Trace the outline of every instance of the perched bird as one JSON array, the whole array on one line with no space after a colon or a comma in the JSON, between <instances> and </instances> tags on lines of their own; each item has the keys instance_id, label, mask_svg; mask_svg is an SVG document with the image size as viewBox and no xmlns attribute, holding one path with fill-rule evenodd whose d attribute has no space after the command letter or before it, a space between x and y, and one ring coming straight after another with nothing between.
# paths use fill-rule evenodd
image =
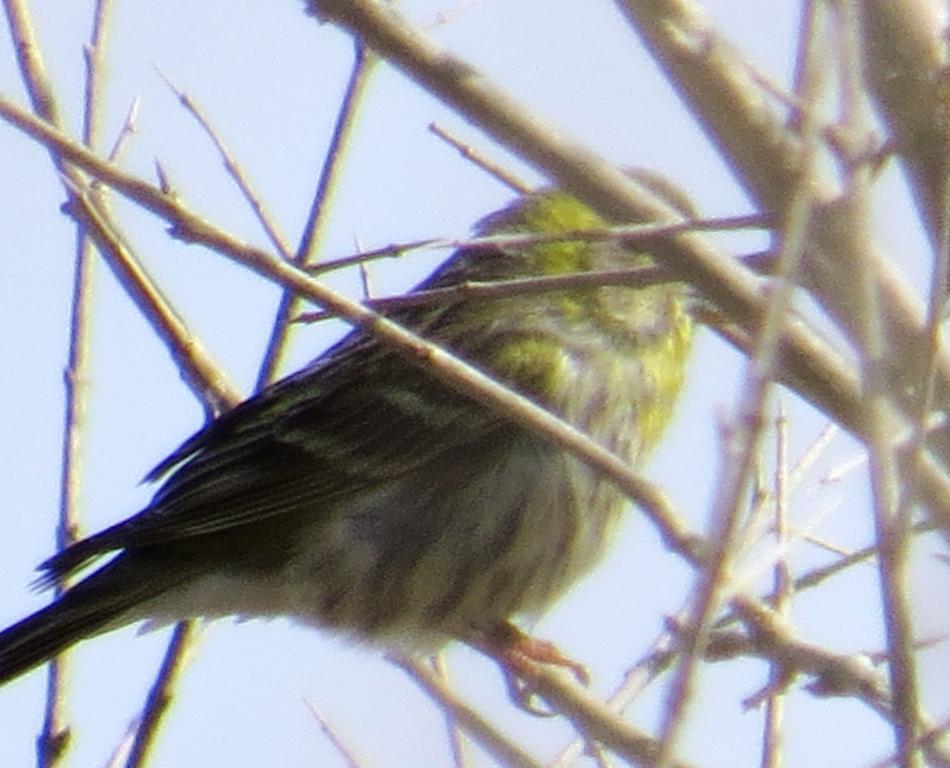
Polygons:
<instances>
[{"instance_id":1,"label":"perched bird","mask_svg":"<svg viewBox=\"0 0 950 768\"><path fill-rule=\"evenodd\" d=\"M140 620L159 622L214 616L284 616L386 645L432 648L454 637L467 641L517 637L511 618L547 608L598 561L627 500L616 487L576 457L453 389L375 338L354 331L304 369L261 392L209 424L158 465L148 479L166 478L147 507L134 516L78 542L41 564L45 584L73 575L107 554L113 557L65 591L55 602L0 633L0 683L16 677L83 639ZM453 352L571 423L617 454L636 464L661 437L681 387L693 329L684 286L657 283L646 286L587 286L487 299L459 294L453 301L404 306L391 312L393 319ZM652 257L612 241L581 242L574 240L513 247L460 248L418 288L444 288L472 281L495 281L649 266ZM478 224L476 235L604 229L603 219L567 193L550 189L523 197ZM641 171L638 178L688 217L690 206L668 183Z\"/></svg>"}]
</instances>

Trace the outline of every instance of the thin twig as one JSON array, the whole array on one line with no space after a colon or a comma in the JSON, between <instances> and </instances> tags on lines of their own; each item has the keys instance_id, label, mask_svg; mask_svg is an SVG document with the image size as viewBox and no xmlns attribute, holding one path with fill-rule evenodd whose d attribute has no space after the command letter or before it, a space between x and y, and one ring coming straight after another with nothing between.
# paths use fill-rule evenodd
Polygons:
<instances>
[{"instance_id":1,"label":"thin twig","mask_svg":"<svg viewBox=\"0 0 950 768\"><path fill-rule=\"evenodd\" d=\"M457 150L464 159L469 161L518 194L527 194L532 191L531 187L516 177L510 171L499 164L491 161L468 144L457 138L433 121L428 127L429 131L450 146Z\"/></svg>"},{"instance_id":2,"label":"thin twig","mask_svg":"<svg viewBox=\"0 0 950 768\"><path fill-rule=\"evenodd\" d=\"M71 328L66 379L67 398L64 415L59 522L57 528L57 544L60 550L72 542L78 525L76 518L76 501L79 479L79 448L85 399L84 386L87 370L87 319L91 262L88 244L80 231L77 240L77 260L74 273ZM60 125L59 111L45 67L27 7L21 0L3 0L21 74L36 113L52 124ZM53 659L49 669L43 727L37 741L37 764L43 768L50 768L63 760L71 739L71 731L65 714L66 690L66 660ZM85 143L91 147L95 134L99 81L95 76L94 59L88 58ZM107 6L99 3L93 31L93 50L88 53L94 57L100 33L104 35ZM58 169L64 170L62 159L51 149L51 158ZM57 583L56 590L60 595L65 585Z\"/></svg>"},{"instance_id":3,"label":"thin twig","mask_svg":"<svg viewBox=\"0 0 950 768\"><path fill-rule=\"evenodd\" d=\"M147 697L141 718L129 756L125 764L125 768L141 768L148 760L149 752L157 737L159 724L172 705L175 693L175 687L183 671L187 658L187 653L195 644L198 630L194 621L187 621L176 624L161 666Z\"/></svg>"},{"instance_id":4,"label":"thin twig","mask_svg":"<svg viewBox=\"0 0 950 768\"><path fill-rule=\"evenodd\" d=\"M886 339L880 294L873 265L868 258L856 262L856 309L861 335L863 385L869 431L868 448L875 530L879 548L878 562L894 712L894 736L902 768L913 768L921 763L915 746L919 731L919 708L907 579L908 529L900 512L906 492L895 442L888 426L892 403L891 393L899 385L888 376L886 360L892 355ZM856 127L868 121L861 61L857 9L851 2L836 5L840 28L839 48L842 52L842 102L843 122ZM857 221L867 221L871 210L870 187L871 171L865 162L846 169L847 196Z\"/></svg>"},{"instance_id":5,"label":"thin twig","mask_svg":"<svg viewBox=\"0 0 950 768\"><path fill-rule=\"evenodd\" d=\"M473 707L458 696L439 675L418 660L407 657L390 654L389 659L408 674L410 678L447 712L451 712L452 718L480 745L502 765L518 768L540 768L540 763L501 733Z\"/></svg>"},{"instance_id":6,"label":"thin twig","mask_svg":"<svg viewBox=\"0 0 950 768\"><path fill-rule=\"evenodd\" d=\"M541 697L555 710L570 720L578 732L590 743L600 743L635 765L656 766L660 750L660 742L618 715L614 708L597 698L563 671L544 664L529 664L519 671L519 675L532 693ZM679 761L673 761L670 768L683 768L689 764Z\"/></svg>"},{"instance_id":7,"label":"thin twig","mask_svg":"<svg viewBox=\"0 0 950 768\"><path fill-rule=\"evenodd\" d=\"M337 752L347 768L362 768L363 764L356 756L354 750L348 745L345 742L336 731L317 709L311 701L307 701L306 704L311 714L318 724L324 734Z\"/></svg>"},{"instance_id":8,"label":"thin twig","mask_svg":"<svg viewBox=\"0 0 950 768\"><path fill-rule=\"evenodd\" d=\"M213 412L220 412L231 408L243 399L193 335L129 249L124 238L116 229L97 197L75 187L64 176L64 181L74 194L68 210L85 228L103 254L107 256L107 262L142 314L150 321L160 338L165 341L176 360L184 378L200 402Z\"/></svg>"},{"instance_id":9,"label":"thin twig","mask_svg":"<svg viewBox=\"0 0 950 768\"><path fill-rule=\"evenodd\" d=\"M713 617L719 609L721 596L734 556L742 504L750 480L765 421L763 416L777 369L777 361L785 319L791 307L791 299L799 264L805 251L813 204L811 193L815 145L813 126L806 123L803 131L812 150L806 156L784 227L776 277L763 325L746 369L746 376L738 401L734 432L727 441L728 451L720 490L714 502L712 520L708 540L714 544L709 560L696 589L696 597L689 621L691 630L686 639L677 671L671 684L661 732L661 749L658 766L666 765L674 754L679 736L685 726L688 707L693 701L693 684Z\"/></svg>"},{"instance_id":10,"label":"thin twig","mask_svg":"<svg viewBox=\"0 0 950 768\"><path fill-rule=\"evenodd\" d=\"M772 663L766 704L765 729L761 768L781 768L783 757L785 700L785 690L788 679L787 671L781 664ZM777 547L782 551L786 547L788 535L789 476L787 463L788 441L788 423L784 406L780 402L777 422L776 439L777 447L775 479L775 538ZM773 603L776 613L783 619L787 620L793 589L789 565L786 556L781 556L776 559L773 578Z\"/></svg>"},{"instance_id":11,"label":"thin twig","mask_svg":"<svg viewBox=\"0 0 950 768\"><path fill-rule=\"evenodd\" d=\"M214 144L222 160L226 170L233 180L247 202L271 243L285 259L292 259L292 254L289 245L279 231L273 217L267 210L262 200L250 182L240 163L235 157L228 146L194 99L180 88L159 69L159 74L169 88L176 96L182 107L192 115Z\"/></svg>"},{"instance_id":12,"label":"thin twig","mask_svg":"<svg viewBox=\"0 0 950 768\"><path fill-rule=\"evenodd\" d=\"M445 708L444 712L446 727L452 759L452 765L456 768L464 768L468 763L466 755L465 744L463 732L450 708ZM448 684L448 670L443 652L439 652L432 657L433 671Z\"/></svg>"},{"instance_id":13,"label":"thin twig","mask_svg":"<svg viewBox=\"0 0 950 768\"><path fill-rule=\"evenodd\" d=\"M643 657L632 666L624 675L619 686L606 700L606 704L618 714L622 713L654 682L668 669L675 657L675 646L678 635L667 626L654 641ZM589 740L578 738L572 741L547 768L567 768L574 765L583 752L590 744Z\"/></svg>"},{"instance_id":14,"label":"thin twig","mask_svg":"<svg viewBox=\"0 0 950 768\"><path fill-rule=\"evenodd\" d=\"M357 40L354 44L354 59L348 83L338 113L332 136L324 160L309 213L293 261L300 266L312 265L316 260L316 252L327 218L335 183L340 171L349 144L348 140L356 124L356 119L375 59ZM289 337L291 326L290 319L298 312L300 299L295 292L285 291L275 315L270 337L259 368L255 389L260 390L273 378L278 368Z\"/></svg>"}]
</instances>

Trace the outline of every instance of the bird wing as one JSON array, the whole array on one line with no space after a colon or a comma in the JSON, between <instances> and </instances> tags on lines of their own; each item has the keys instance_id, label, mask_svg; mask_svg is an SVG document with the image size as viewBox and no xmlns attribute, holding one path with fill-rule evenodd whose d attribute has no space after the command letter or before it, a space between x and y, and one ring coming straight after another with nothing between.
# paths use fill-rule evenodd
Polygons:
<instances>
[{"instance_id":1,"label":"bird wing","mask_svg":"<svg viewBox=\"0 0 950 768\"><path fill-rule=\"evenodd\" d=\"M326 515L329 506L345 502L346 497L452 456L475 434L482 440L497 432L499 441L512 429L509 422L436 381L421 369L372 339L353 335L311 366L246 401L193 436L156 469L150 477L172 472L145 510L72 546L42 564L48 580L74 571L102 553L216 533L284 514Z\"/></svg>"}]
</instances>

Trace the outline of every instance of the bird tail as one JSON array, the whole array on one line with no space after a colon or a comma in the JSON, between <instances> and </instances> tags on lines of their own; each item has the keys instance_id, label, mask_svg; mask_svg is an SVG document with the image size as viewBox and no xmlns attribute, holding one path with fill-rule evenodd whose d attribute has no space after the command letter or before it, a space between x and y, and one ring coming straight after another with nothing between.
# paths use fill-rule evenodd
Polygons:
<instances>
[{"instance_id":1,"label":"bird tail","mask_svg":"<svg viewBox=\"0 0 950 768\"><path fill-rule=\"evenodd\" d=\"M121 555L65 592L53 603L0 632L0 686L52 658L81 640L135 621L142 615L133 609L175 585L166 578L144 578L153 574L146 574L125 556Z\"/></svg>"}]
</instances>

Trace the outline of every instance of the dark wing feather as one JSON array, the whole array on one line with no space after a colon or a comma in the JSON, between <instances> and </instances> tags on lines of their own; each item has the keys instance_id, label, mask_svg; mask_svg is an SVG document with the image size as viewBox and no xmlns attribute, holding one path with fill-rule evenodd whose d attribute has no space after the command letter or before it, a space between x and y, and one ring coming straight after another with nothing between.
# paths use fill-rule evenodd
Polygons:
<instances>
[{"instance_id":1,"label":"dark wing feather","mask_svg":"<svg viewBox=\"0 0 950 768\"><path fill-rule=\"evenodd\" d=\"M43 564L48 580L75 571L95 557L109 551L151 545L211 534L284 514L320 515L345 496L411 472L443 456L450 456L472 432L484 436L509 427L504 420L428 377L423 371L371 339L353 336L310 367L246 401L188 440L156 469L156 473L176 467L144 511L69 547Z\"/></svg>"},{"instance_id":2,"label":"dark wing feather","mask_svg":"<svg viewBox=\"0 0 950 768\"><path fill-rule=\"evenodd\" d=\"M41 564L45 583L71 573L103 553L206 535L254 523L269 517L294 513L325 514L327 505L358 491L411 472L442 457L450 457L472 434L487 440L510 433L511 423L439 382L383 343L354 331L303 370L284 379L227 412L183 443L148 475L150 482L170 474L147 508L136 515L75 544ZM455 338L457 348L472 360L483 359L494 347L491 337L505 329L486 329L474 339L468 322L456 322L472 306L465 301L441 306L405 307L393 313L393 319L417 332L437 338ZM501 250L487 249L470 253L463 250L439 267L418 289L451 286L468 277L464 262L478 258L480 275L502 279L511 268L511 255Z\"/></svg>"}]
</instances>

